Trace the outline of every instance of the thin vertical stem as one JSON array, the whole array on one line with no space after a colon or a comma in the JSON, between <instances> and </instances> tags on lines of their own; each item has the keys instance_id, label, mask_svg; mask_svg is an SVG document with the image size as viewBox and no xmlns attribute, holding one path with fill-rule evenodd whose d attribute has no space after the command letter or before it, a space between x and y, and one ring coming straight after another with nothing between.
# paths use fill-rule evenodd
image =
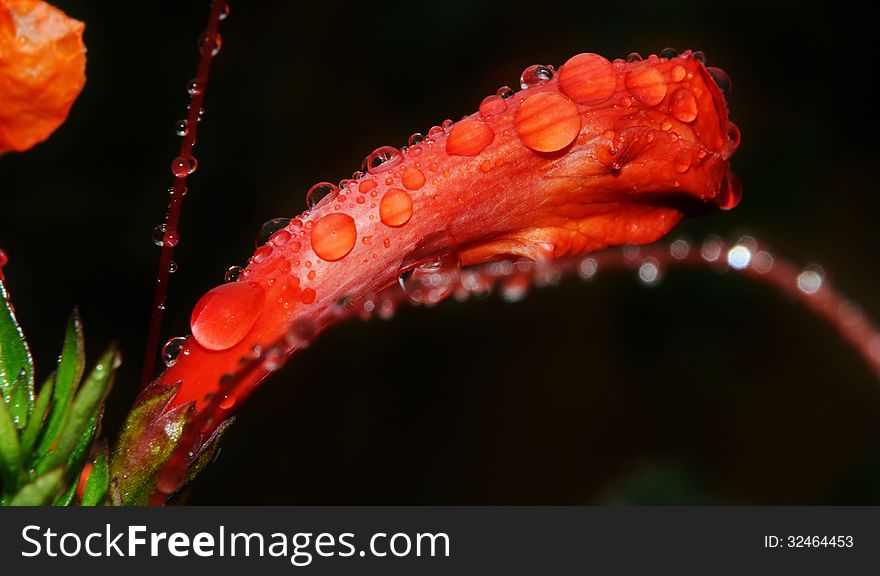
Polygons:
<instances>
[{"instance_id":1,"label":"thin vertical stem","mask_svg":"<svg viewBox=\"0 0 880 576\"><path fill-rule=\"evenodd\" d=\"M207 82L215 50L215 46L219 47L219 24L228 9L226 0L215 0L212 4L206 28L199 41L200 56L194 83L190 88L191 97L186 120L186 131L182 139L179 156L172 162L172 173L174 177L162 244L145 350L141 380L141 390L150 384L155 374L156 360L159 353L161 330L166 304L167 291L174 248L179 242L178 226L180 219L183 197L186 193L187 176L194 170L184 168L188 165L196 166L192 153L196 139L198 124L200 120Z\"/></svg>"}]
</instances>

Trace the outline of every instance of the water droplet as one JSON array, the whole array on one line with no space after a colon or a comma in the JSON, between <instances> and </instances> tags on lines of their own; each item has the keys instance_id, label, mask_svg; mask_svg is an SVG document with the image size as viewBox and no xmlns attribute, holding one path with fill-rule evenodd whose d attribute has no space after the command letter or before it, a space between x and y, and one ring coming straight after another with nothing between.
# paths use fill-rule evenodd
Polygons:
<instances>
[{"instance_id":1,"label":"water droplet","mask_svg":"<svg viewBox=\"0 0 880 576\"><path fill-rule=\"evenodd\" d=\"M407 223L411 218L413 211L413 203L412 198L406 191L396 188L391 188L383 196L379 206L380 214L380 220L386 225L392 227L398 227Z\"/></svg>"},{"instance_id":2,"label":"water droplet","mask_svg":"<svg viewBox=\"0 0 880 576\"><path fill-rule=\"evenodd\" d=\"M422 134L417 132L410 135L407 141L407 146L412 147L417 145L424 141L427 138Z\"/></svg>"},{"instance_id":3,"label":"water droplet","mask_svg":"<svg viewBox=\"0 0 880 576\"><path fill-rule=\"evenodd\" d=\"M335 184L328 182L319 182L311 187L306 194L306 202L309 209L313 210L326 202L332 202L340 190Z\"/></svg>"},{"instance_id":4,"label":"water droplet","mask_svg":"<svg viewBox=\"0 0 880 576\"><path fill-rule=\"evenodd\" d=\"M670 111L675 118L682 122L689 123L693 121L697 118L699 111L694 94L686 88L680 88L672 94L670 101Z\"/></svg>"},{"instance_id":5,"label":"water droplet","mask_svg":"<svg viewBox=\"0 0 880 576\"><path fill-rule=\"evenodd\" d=\"M703 51L694 51L692 55L693 55L694 59L701 63L705 65L707 61L705 54Z\"/></svg>"},{"instance_id":6,"label":"water droplet","mask_svg":"<svg viewBox=\"0 0 880 576\"><path fill-rule=\"evenodd\" d=\"M160 247L164 245L164 239L166 228L166 224L162 223L154 227L152 235L152 240L155 245Z\"/></svg>"},{"instance_id":7,"label":"water droplet","mask_svg":"<svg viewBox=\"0 0 880 576\"><path fill-rule=\"evenodd\" d=\"M680 82L685 79L686 75L686 70L682 65L677 65L672 68L670 75L671 79L675 82Z\"/></svg>"},{"instance_id":8,"label":"water droplet","mask_svg":"<svg viewBox=\"0 0 880 576\"><path fill-rule=\"evenodd\" d=\"M502 86L496 91L496 95L505 100L510 98L514 96L514 91L508 86Z\"/></svg>"},{"instance_id":9,"label":"water droplet","mask_svg":"<svg viewBox=\"0 0 880 576\"><path fill-rule=\"evenodd\" d=\"M688 171L692 164L692 159L690 150L685 149L678 152L673 162L674 169L679 173L684 173Z\"/></svg>"},{"instance_id":10,"label":"water droplet","mask_svg":"<svg viewBox=\"0 0 880 576\"><path fill-rule=\"evenodd\" d=\"M187 92L191 97L202 92L202 88L197 79L192 79L189 83L187 87Z\"/></svg>"},{"instance_id":11,"label":"water droplet","mask_svg":"<svg viewBox=\"0 0 880 576\"><path fill-rule=\"evenodd\" d=\"M212 57L216 56L219 52L222 46L222 39L219 33L214 34L213 36L207 33L203 33L200 37L199 42L199 49L202 51L210 49Z\"/></svg>"},{"instance_id":12,"label":"water droplet","mask_svg":"<svg viewBox=\"0 0 880 576\"><path fill-rule=\"evenodd\" d=\"M241 342L252 328L261 314L264 297L264 291L260 285L251 281L241 281L223 284L212 289L201 298L193 309L190 324L192 333L198 343L209 350L225 350Z\"/></svg>"},{"instance_id":13,"label":"water droplet","mask_svg":"<svg viewBox=\"0 0 880 576\"><path fill-rule=\"evenodd\" d=\"M676 58L679 54L678 50L671 47L667 47L660 51L659 56L661 58L669 59Z\"/></svg>"},{"instance_id":14,"label":"water droplet","mask_svg":"<svg viewBox=\"0 0 880 576\"><path fill-rule=\"evenodd\" d=\"M731 93L732 85L730 78L725 71L720 68L714 67L708 67L707 70L723 94L725 99L729 99Z\"/></svg>"},{"instance_id":15,"label":"water droplet","mask_svg":"<svg viewBox=\"0 0 880 576\"><path fill-rule=\"evenodd\" d=\"M638 271L639 279L646 285L654 285L660 280L660 273L659 262L654 258L647 258L640 264Z\"/></svg>"},{"instance_id":16,"label":"water droplet","mask_svg":"<svg viewBox=\"0 0 880 576\"><path fill-rule=\"evenodd\" d=\"M357 237L357 231L355 221L351 216L341 213L334 213L321 218L314 223L310 236L312 248L316 255L323 260L332 262L342 259L354 248Z\"/></svg>"},{"instance_id":17,"label":"water droplet","mask_svg":"<svg viewBox=\"0 0 880 576\"><path fill-rule=\"evenodd\" d=\"M454 123L451 119L444 119L441 124L441 128L443 131L447 131L447 132L453 127Z\"/></svg>"},{"instance_id":18,"label":"water droplet","mask_svg":"<svg viewBox=\"0 0 880 576\"><path fill-rule=\"evenodd\" d=\"M170 368L176 363L181 355L188 355L188 352L185 347L187 342L187 337L175 337L167 341L163 346L161 353L162 359L165 366Z\"/></svg>"},{"instance_id":19,"label":"water droplet","mask_svg":"<svg viewBox=\"0 0 880 576\"><path fill-rule=\"evenodd\" d=\"M272 235L288 226L290 222L290 218L279 217L266 221L259 230L255 242L256 246L261 246L267 243Z\"/></svg>"},{"instance_id":20,"label":"water droplet","mask_svg":"<svg viewBox=\"0 0 880 576\"><path fill-rule=\"evenodd\" d=\"M514 119L514 124L519 137L528 148L540 152L556 152L566 147L574 141L581 129L581 117L575 104L558 92L543 92L531 96L524 100L516 112Z\"/></svg>"},{"instance_id":21,"label":"water droplet","mask_svg":"<svg viewBox=\"0 0 880 576\"><path fill-rule=\"evenodd\" d=\"M654 106L660 103L666 95L667 91L667 84L662 74L658 69L651 66L641 66L629 70L626 76L625 83L627 90L641 102L647 106Z\"/></svg>"},{"instance_id":22,"label":"water droplet","mask_svg":"<svg viewBox=\"0 0 880 576\"><path fill-rule=\"evenodd\" d=\"M598 271L598 263L592 256L582 259L578 266L578 274L582 279L587 280L592 279Z\"/></svg>"},{"instance_id":23,"label":"water droplet","mask_svg":"<svg viewBox=\"0 0 880 576\"><path fill-rule=\"evenodd\" d=\"M524 70L520 77L520 87L523 89L527 89L544 83L552 79L554 74L553 70L549 67L544 65L531 65Z\"/></svg>"},{"instance_id":24,"label":"water droplet","mask_svg":"<svg viewBox=\"0 0 880 576\"><path fill-rule=\"evenodd\" d=\"M426 179L424 173L419 168L411 167L406 170L401 177L401 181L407 190L419 190L425 183Z\"/></svg>"},{"instance_id":25,"label":"water droplet","mask_svg":"<svg viewBox=\"0 0 880 576\"><path fill-rule=\"evenodd\" d=\"M223 6L220 8L219 19L221 21L226 20L230 13L230 8L228 3L224 0L215 0L223 2Z\"/></svg>"},{"instance_id":26,"label":"water droplet","mask_svg":"<svg viewBox=\"0 0 880 576\"><path fill-rule=\"evenodd\" d=\"M375 175L389 170L402 162L403 157L399 150L393 147L387 146L383 146L378 148L365 158L362 168L371 174Z\"/></svg>"},{"instance_id":27,"label":"water droplet","mask_svg":"<svg viewBox=\"0 0 880 576\"><path fill-rule=\"evenodd\" d=\"M263 357L263 368L270 372L273 372L277 370L283 365L284 359L284 354L280 347L274 346L266 351Z\"/></svg>"},{"instance_id":28,"label":"water droplet","mask_svg":"<svg viewBox=\"0 0 880 576\"><path fill-rule=\"evenodd\" d=\"M816 265L809 265L797 276L797 287L806 294L813 295L817 293L822 287L825 275L823 269Z\"/></svg>"},{"instance_id":29,"label":"water droplet","mask_svg":"<svg viewBox=\"0 0 880 576\"><path fill-rule=\"evenodd\" d=\"M413 303L430 305L438 303L452 293L460 276L460 261L452 236L445 232L438 232L423 238L414 250L404 257L399 268L399 283Z\"/></svg>"},{"instance_id":30,"label":"water droplet","mask_svg":"<svg viewBox=\"0 0 880 576\"><path fill-rule=\"evenodd\" d=\"M504 113L507 109L507 105L503 98L502 98L496 94L488 96L481 101L479 108L479 112L482 117L487 119Z\"/></svg>"},{"instance_id":31,"label":"water droplet","mask_svg":"<svg viewBox=\"0 0 880 576\"><path fill-rule=\"evenodd\" d=\"M736 207L741 201L743 193L741 184L737 176L732 172L728 172L722 181L716 200L718 207L723 210L730 210Z\"/></svg>"},{"instance_id":32,"label":"water droplet","mask_svg":"<svg viewBox=\"0 0 880 576\"><path fill-rule=\"evenodd\" d=\"M727 255L727 262L730 267L737 270L742 270L748 267L752 259L752 251L746 246L742 244L737 244L729 249Z\"/></svg>"},{"instance_id":33,"label":"water droplet","mask_svg":"<svg viewBox=\"0 0 880 576\"><path fill-rule=\"evenodd\" d=\"M507 279L501 283L500 294L503 300L510 303L520 302L527 296L530 285L530 278L525 274L517 274Z\"/></svg>"},{"instance_id":34,"label":"water droplet","mask_svg":"<svg viewBox=\"0 0 880 576\"><path fill-rule=\"evenodd\" d=\"M632 52L627 56L626 61L627 63L631 63L640 62L643 60L642 56L637 52Z\"/></svg>"},{"instance_id":35,"label":"water droplet","mask_svg":"<svg viewBox=\"0 0 880 576\"><path fill-rule=\"evenodd\" d=\"M183 178L196 171L198 162L194 156L179 156L173 160L171 164L171 170L173 175L179 178Z\"/></svg>"},{"instance_id":36,"label":"water droplet","mask_svg":"<svg viewBox=\"0 0 880 576\"><path fill-rule=\"evenodd\" d=\"M175 130L176 134L181 137L185 137L188 133L188 122L186 119L182 119L177 122Z\"/></svg>"},{"instance_id":37,"label":"water droplet","mask_svg":"<svg viewBox=\"0 0 880 576\"><path fill-rule=\"evenodd\" d=\"M727 130L727 135L721 151L722 157L726 159L732 156L739 147L741 139L741 134L737 125L730 121L728 121Z\"/></svg>"},{"instance_id":38,"label":"water droplet","mask_svg":"<svg viewBox=\"0 0 880 576\"><path fill-rule=\"evenodd\" d=\"M670 255L674 258L678 260L683 259L687 257L690 251L690 246L687 240L682 239L678 239L673 242L670 246Z\"/></svg>"},{"instance_id":39,"label":"water droplet","mask_svg":"<svg viewBox=\"0 0 880 576\"><path fill-rule=\"evenodd\" d=\"M703 259L709 262L714 262L719 259L723 246L721 239L716 236L710 236L706 238L701 247L701 255Z\"/></svg>"},{"instance_id":40,"label":"water droplet","mask_svg":"<svg viewBox=\"0 0 880 576\"><path fill-rule=\"evenodd\" d=\"M176 262L172 259L169 263L169 267L168 269L169 273L174 273L178 270L178 266Z\"/></svg>"},{"instance_id":41,"label":"water droplet","mask_svg":"<svg viewBox=\"0 0 880 576\"><path fill-rule=\"evenodd\" d=\"M244 271L244 267L234 265L229 267L224 274L224 280L226 283L235 282L237 281Z\"/></svg>"},{"instance_id":42,"label":"water droplet","mask_svg":"<svg viewBox=\"0 0 880 576\"><path fill-rule=\"evenodd\" d=\"M616 78L612 66L609 61L600 55L589 53L583 53L570 58L561 68L559 74L559 88L569 98L576 103L592 105L607 101L614 94L616 87Z\"/></svg>"},{"instance_id":43,"label":"water droplet","mask_svg":"<svg viewBox=\"0 0 880 576\"><path fill-rule=\"evenodd\" d=\"M481 152L494 140L495 134L491 127L479 120L474 118L466 118L454 126L447 139L445 148L447 153L454 156L476 156Z\"/></svg>"}]
</instances>

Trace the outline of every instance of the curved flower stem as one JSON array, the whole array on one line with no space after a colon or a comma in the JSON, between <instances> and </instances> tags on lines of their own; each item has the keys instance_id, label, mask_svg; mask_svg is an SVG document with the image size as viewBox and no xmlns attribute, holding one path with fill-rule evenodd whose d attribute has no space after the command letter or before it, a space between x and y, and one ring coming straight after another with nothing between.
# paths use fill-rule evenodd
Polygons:
<instances>
[{"instance_id":1,"label":"curved flower stem","mask_svg":"<svg viewBox=\"0 0 880 576\"><path fill-rule=\"evenodd\" d=\"M196 141L197 129L203 112L202 105L211 64L216 51L215 46L219 45L219 24L228 10L226 0L214 0L212 4L206 28L199 41L200 55L196 76L189 88L191 96L179 156L173 161L171 170L174 177L163 235L158 269L146 344L141 379L141 389L146 388L155 376L156 359L158 355L162 323L166 304L167 289L174 248L179 242L178 226L181 213L183 197L187 191L187 176L194 171L196 161L192 153Z\"/></svg>"}]
</instances>

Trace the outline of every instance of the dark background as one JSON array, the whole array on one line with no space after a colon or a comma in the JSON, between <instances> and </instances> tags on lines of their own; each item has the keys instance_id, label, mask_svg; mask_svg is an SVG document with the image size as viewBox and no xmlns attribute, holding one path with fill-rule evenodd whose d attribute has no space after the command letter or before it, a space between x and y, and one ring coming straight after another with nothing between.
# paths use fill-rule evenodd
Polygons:
<instances>
[{"instance_id":1,"label":"dark background","mask_svg":"<svg viewBox=\"0 0 880 576\"><path fill-rule=\"evenodd\" d=\"M508 304L497 298L401 311L391 322L350 323L333 328L264 385L242 411L218 459L183 497L191 504L558 504L593 503L880 504L880 388L876 377L824 322L769 288L732 275L672 270L657 288L643 288L631 273L605 273L591 285L571 279L558 288L535 290L520 304ZM731 117L742 129L743 143L733 162L746 191L738 209L685 222L677 232L697 240L712 232L733 240L747 232L799 264L821 263L839 288L879 320L876 218L878 212L875 23L844 3L642 2L268 2L233 0L211 77L196 152L200 165L186 197L165 336L185 334L192 303L221 279L226 266L245 262L262 221L301 212L307 187L320 180L336 181L356 169L364 155L381 144L401 145L410 133L473 111L482 97L516 80L529 63L559 63L584 50L614 58L668 47L701 49L733 78ZM43 378L52 370L68 312L78 304L84 317L90 361L113 338L120 340L126 360L108 409L104 432L114 435L136 390L158 250L149 239L165 210L170 162L180 144L172 129L184 110L208 3L203 1L137 3L56 1L57 6L87 23L88 81L68 120L47 142L24 154L0 156L0 243L10 255L6 276Z\"/></svg>"}]
</instances>

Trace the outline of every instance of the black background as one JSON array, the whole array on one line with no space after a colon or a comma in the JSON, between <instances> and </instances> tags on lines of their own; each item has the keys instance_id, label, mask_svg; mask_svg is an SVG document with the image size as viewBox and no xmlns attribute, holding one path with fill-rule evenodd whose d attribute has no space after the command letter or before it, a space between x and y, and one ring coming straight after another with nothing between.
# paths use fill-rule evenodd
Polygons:
<instances>
[{"instance_id":1,"label":"black background","mask_svg":"<svg viewBox=\"0 0 880 576\"><path fill-rule=\"evenodd\" d=\"M351 323L336 327L267 382L243 410L218 460L182 499L191 504L443 504L713 503L800 504L880 503L880 391L876 377L826 324L783 296L745 279L698 271L669 271L660 287L646 289L629 273L607 273L589 286L572 279L511 306L497 298L463 304L448 302L432 310L403 310L390 322ZM747 232L799 264L821 263L837 286L879 319L876 220L878 212L874 22L845 3L725 2L266 2L238 0L222 27L223 47L213 66L196 152L199 162L185 204L165 337L186 333L192 303L253 250L253 237L263 220L301 212L309 185L346 176L379 144L401 145L410 133L467 113L502 84L514 85L522 69L532 63L559 63L585 50L612 58L674 47L701 49L733 78L731 117L742 129L743 143L733 162L746 191L738 209L686 222L677 231L696 240L714 232L733 240ZM43 378L52 370L69 309L78 304L84 317L90 360L113 338L120 340L126 360L108 409L104 432L114 435L136 390L158 249L149 240L166 207L169 165L180 143L172 131L186 104L185 86L196 70L196 40L207 16L207 2L57 2L69 14L87 23L88 81L67 122L45 143L26 153L0 157L0 243L11 256L6 275Z\"/></svg>"}]
</instances>

